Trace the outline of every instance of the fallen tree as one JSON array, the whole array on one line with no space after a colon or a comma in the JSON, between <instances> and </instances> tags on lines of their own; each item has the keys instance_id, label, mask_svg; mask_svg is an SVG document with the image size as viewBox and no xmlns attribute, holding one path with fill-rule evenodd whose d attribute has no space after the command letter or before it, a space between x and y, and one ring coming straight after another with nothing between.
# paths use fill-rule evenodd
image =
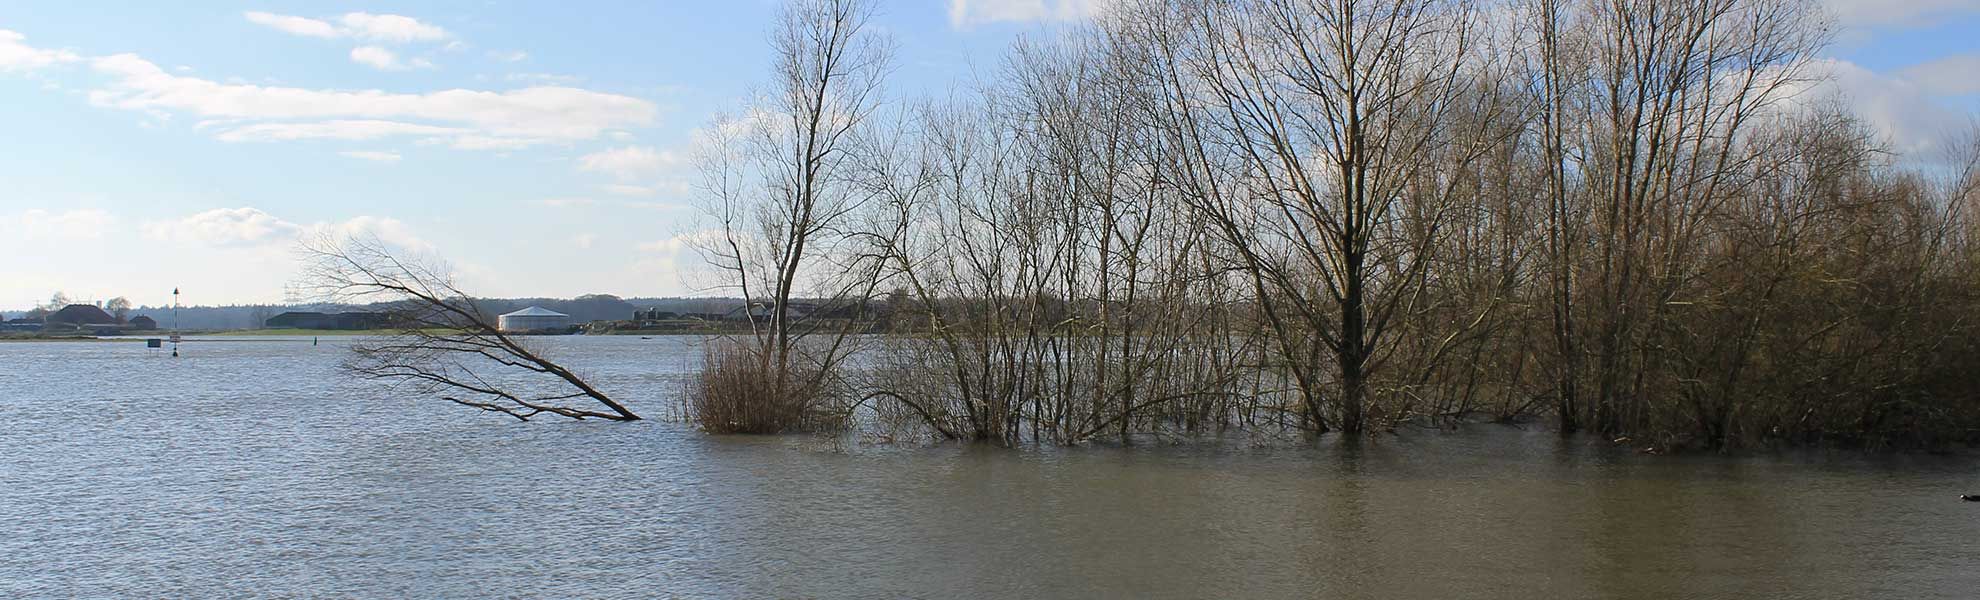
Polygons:
<instances>
[{"instance_id":1,"label":"fallen tree","mask_svg":"<svg viewBox=\"0 0 1980 600\"><path fill-rule=\"evenodd\" d=\"M418 393L433 394L447 401L485 411L502 413L523 421L546 413L576 419L594 418L629 422L641 418L569 369L548 358L520 338L500 331L496 316L484 311L472 296L460 290L445 264L397 249L374 237L335 237L324 235L302 242L303 274L293 291L316 302L346 304L379 304L390 306L385 317L396 333L388 337L356 341L343 369L358 377L411 385ZM587 400L595 406L572 403Z\"/></svg>"}]
</instances>

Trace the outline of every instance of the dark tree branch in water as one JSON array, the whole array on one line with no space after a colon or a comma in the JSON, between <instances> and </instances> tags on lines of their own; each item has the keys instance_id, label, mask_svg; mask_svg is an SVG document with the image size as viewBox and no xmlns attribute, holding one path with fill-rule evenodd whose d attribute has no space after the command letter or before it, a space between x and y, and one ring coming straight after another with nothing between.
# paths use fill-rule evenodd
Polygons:
<instances>
[{"instance_id":1,"label":"dark tree branch in water","mask_svg":"<svg viewBox=\"0 0 1980 600\"><path fill-rule=\"evenodd\" d=\"M389 338L352 344L353 355L343 368L363 378L409 384L421 393L435 394L448 401L526 421L544 413L577 419L594 418L621 421L639 420L636 415L567 368L547 358L516 337L500 332L496 317L484 311L473 297L459 289L444 264L415 258L372 237L337 238L324 236L306 240L302 246L304 269L296 293L321 302L348 304L381 303L391 307L388 318L398 332ZM566 403L587 398L598 408L578 408Z\"/></svg>"}]
</instances>

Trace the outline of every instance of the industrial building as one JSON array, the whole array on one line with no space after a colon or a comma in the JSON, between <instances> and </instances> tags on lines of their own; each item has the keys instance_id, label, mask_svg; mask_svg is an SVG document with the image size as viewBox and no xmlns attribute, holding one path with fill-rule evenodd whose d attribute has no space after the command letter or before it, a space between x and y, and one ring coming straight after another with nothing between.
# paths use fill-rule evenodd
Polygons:
<instances>
[{"instance_id":1,"label":"industrial building","mask_svg":"<svg viewBox=\"0 0 1980 600\"><path fill-rule=\"evenodd\" d=\"M567 315L535 306L498 316L498 329L506 333L560 333L569 332L571 325L571 318Z\"/></svg>"}]
</instances>

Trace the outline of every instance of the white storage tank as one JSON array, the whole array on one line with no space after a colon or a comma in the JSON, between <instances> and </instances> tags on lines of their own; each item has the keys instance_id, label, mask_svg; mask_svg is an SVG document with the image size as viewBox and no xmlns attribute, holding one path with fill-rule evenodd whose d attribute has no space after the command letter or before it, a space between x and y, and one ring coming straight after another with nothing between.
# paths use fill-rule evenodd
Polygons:
<instances>
[{"instance_id":1,"label":"white storage tank","mask_svg":"<svg viewBox=\"0 0 1980 600\"><path fill-rule=\"evenodd\" d=\"M498 328L504 333L552 332L562 332L570 327L570 317L564 314L534 306L498 316Z\"/></svg>"}]
</instances>

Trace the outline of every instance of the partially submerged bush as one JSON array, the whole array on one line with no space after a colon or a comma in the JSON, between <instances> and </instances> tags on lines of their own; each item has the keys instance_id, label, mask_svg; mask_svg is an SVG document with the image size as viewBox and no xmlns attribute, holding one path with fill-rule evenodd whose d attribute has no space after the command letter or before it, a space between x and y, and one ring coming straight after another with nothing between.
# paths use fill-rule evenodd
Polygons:
<instances>
[{"instance_id":1,"label":"partially submerged bush","mask_svg":"<svg viewBox=\"0 0 1980 600\"><path fill-rule=\"evenodd\" d=\"M836 410L837 386L824 367L798 353L782 369L760 350L735 341L723 340L706 347L704 368L688 385L687 395L690 414L706 432L725 434L765 434L833 429L844 420L842 411Z\"/></svg>"}]
</instances>

